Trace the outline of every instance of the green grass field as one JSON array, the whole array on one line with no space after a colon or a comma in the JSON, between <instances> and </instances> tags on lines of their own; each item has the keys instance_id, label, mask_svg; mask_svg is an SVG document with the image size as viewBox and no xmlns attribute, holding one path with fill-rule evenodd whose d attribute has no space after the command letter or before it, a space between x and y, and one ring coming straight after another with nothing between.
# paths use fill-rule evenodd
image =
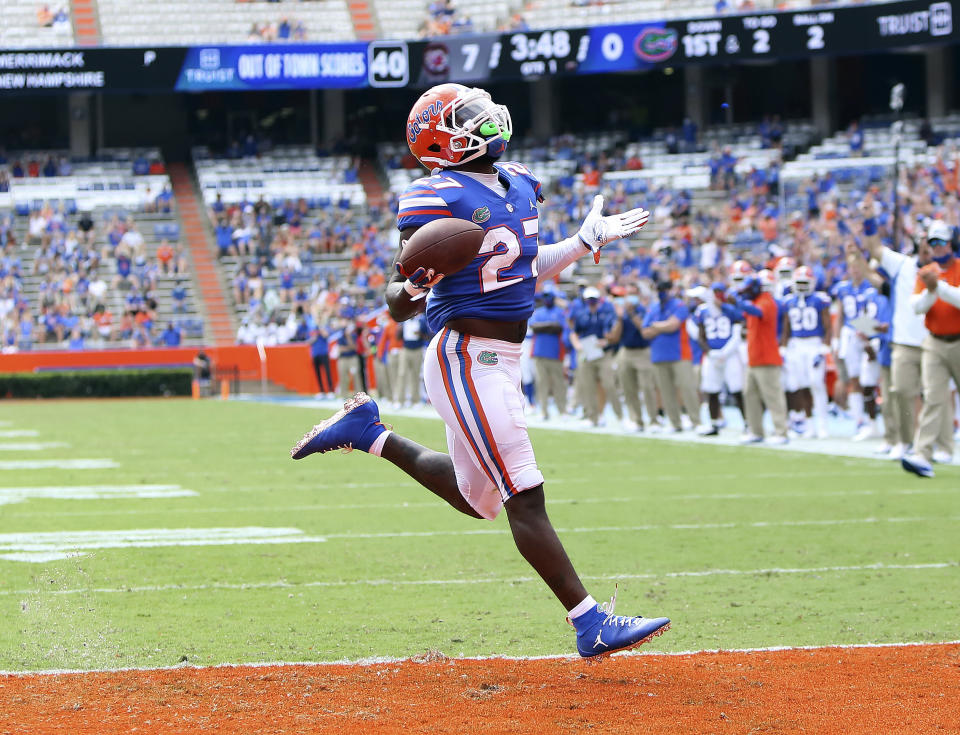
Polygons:
<instances>
[{"instance_id":1,"label":"green grass field","mask_svg":"<svg viewBox=\"0 0 960 735\"><path fill-rule=\"evenodd\" d=\"M353 660L371 656L408 656L435 648L450 656L572 653L574 640L563 611L515 550L504 516L491 523L461 516L384 461L356 452L291 461L288 449L310 425L327 413L273 404L170 400L5 402L0 407L0 670L93 669L233 662ZM938 478L924 481L905 474L893 463L747 448L707 447L642 439L533 430L533 440L546 481L548 510L575 564L596 598L610 597L619 580L618 613L670 616L675 627L648 647L665 651L772 646L954 640L960 638L960 467L938 468ZM180 486L170 497L39 498L22 489L146 485ZM90 532L91 547L80 557L24 562L24 554L50 553L51 533ZM396 429L434 448L444 448L440 421L395 418ZM110 458L116 467L96 469L30 469L9 463ZM208 545L213 535L286 533L285 543ZM129 547L126 540L148 529L166 546ZM38 451L16 449L19 443L63 443Z\"/></svg>"}]
</instances>

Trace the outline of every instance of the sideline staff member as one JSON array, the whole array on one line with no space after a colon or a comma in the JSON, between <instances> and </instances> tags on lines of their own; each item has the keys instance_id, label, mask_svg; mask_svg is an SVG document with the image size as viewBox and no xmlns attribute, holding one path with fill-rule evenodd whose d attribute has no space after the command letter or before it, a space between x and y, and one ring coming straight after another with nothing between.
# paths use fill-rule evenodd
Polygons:
<instances>
[{"instance_id":1,"label":"sideline staff member","mask_svg":"<svg viewBox=\"0 0 960 735\"><path fill-rule=\"evenodd\" d=\"M928 241L932 251L933 263L920 269L912 302L917 313L925 314L925 325L930 332L923 342L922 375L924 401L918 424L915 452L902 458L901 462L904 469L923 477L934 477L931 462L933 447L938 435L942 419L942 412L948 410L950 377L960 386L960 262L953 254L953 234L949 226L941 222L935 222L930 229Z\"/></svg>"}]
</instances>

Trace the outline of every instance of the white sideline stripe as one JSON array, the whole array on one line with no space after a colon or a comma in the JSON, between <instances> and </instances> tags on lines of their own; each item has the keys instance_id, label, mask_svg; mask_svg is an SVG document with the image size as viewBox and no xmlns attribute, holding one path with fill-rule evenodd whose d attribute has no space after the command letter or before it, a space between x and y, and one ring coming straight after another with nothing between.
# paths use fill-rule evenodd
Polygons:
<instances>
[{"instance_id":1,"label":"white sideline stripe","mask_svg":"<svg viewBox=\"0 0 960 735\"><path fill-rule=\"evenodd\" d=\"M344 659L333 661L313 661L293 662L289 661L226 663L205 666L185 663L171 666L149 667L122 667L110 669L50 669L26 671L0 670L0 676L22 677L33 676L71 675L188 670L197 671L223 669L237 669L275 667L297 667L370 666L405 663L419 663L415 657L401 657L376 656L357 659ZM907 642L867 643L764 647L690 650L674 652L635 649L611 655L619 657L650 657L665 656L674 657L729 653L774 653L794 651L821 651L892 648L897 647L946 647L960 644L960 640L934 642L920 641ZM576 654L564 653L527 656L491 655L450 657L448 661L498 661L517 662L551 660L584 661Z\"/></svg>"},{"instance_id":2,"label":"white sideline stripe","mask_svg":"<svg viewBox=\"0 0 960 735\"><path fill-rule=\"evenodd\" d=\"M13 595L27 597L39 594L53 594L62 595L95 593L104 594L137 592L146 593L174 591L191 592L199 591L360 587L401 587L531 583L540 579L527 576L523 577L499 577L413 580L403 579L361 579L336 581L318 580L299 583L293 583L281 580L245 583L214 583L195 585L166 584L162 585L127 586L120 588L82 588L27 590L0 590L0 595ZM960 566L958 561L909 564L896 565L879 562L863 565L831 566L808 568L772 568L747 570L723 569L653 573L630 573L607 575L583 575L581 579L597 581L644 580L670 578L695 578L715 576L753 576L779 574L817 574L888 570L908 570L913 571L952 568Z\"/></svg>"},{"instance_id":3,"label":"white sideline stripe","mask_svg":"<svg viewBox=\"0 0 960 735\"><path fill-rule=\"evenodd\" d=\"M0 438L28 438L37 437L40 433L36 430L2 430L0 433ZM9 425L9 422L0 422L0 425Z\"/></svg>"},{"instance_id":4,"label":"white sideline stripe","mask_svg":"<svg viewBox=\"0 0 960 735\"><path fill-rule=\"evenodd\" d=\"M196 496L196 492L182 488L178 485L148 485L114 485L68 486L6 487L0 487L0 505L17 503L30 499L44 499L77 500L122 498L162 498ZM44 515L52 515L47 511L43 511ZM100 512L93 511L98 516Z\"/></svg>"},{"instance_id":5,"label":"white sideline stripe","mask_svg":"<svg viewBox=\"0 0 960 735\"><path fill-rule=\"evenodd\" d=\"M49 449L66 448L71 445L63 442L0 442L0 451L40 451Z\"/></svg>"},{"instance_id":6,"label":"white sideline stripe","mask_svg":"<svg viewBox=\"0 0 960 735\"><path fill-rule=\"evenodd\" d=\"M670 495L669 500L719 500L799 498L858 496L939 494L956 494L956 489L928 486L919 488L890 490L831 491L820 493L780 493L775 495L761 493L700 494ZM445 508L437 501L416 501L414 502L351 504L309 504L283 507L278 509L286 512L391 509ZM588 498L547 498L547 505L576 505L649 502L650 498L644 494L632 497ZM123 510L69 511L58 512L54 510L24 512L18 515L73 516L142 515L145 510L125 509ZM163 510L167 514L193 514L263 512L263 506L233 506L229 507L182 508ZM0 505L2 502L2 488L0 488ZM390 487L396 487L397 483L390 483Z\"/></svg>"},{"instance_id":7,"label":"white sideline stripe","mask_svg":"<svg viewBox=\"0 0 960 735\"><path fill-rule=\"evenodd\" d=\"M139 529L119 531L79 531L0 534L0 553L0 559L28 562L49 561L82 556L84 551L117 548L139 548L249 544L320 543L326 541L323 537L307 536L298 528L238 527L231 528L173 529Z\"/></svg>"},{"instance_id":8,"label":"white sideline stripe","mask_svg":"<svg viewBox=\"0 0 960 735\"><path fill-rule=\"evenodd\" d=\"M0 470L28 470L51 469L74 469L78 470L95 469L115 469L121 466L112 459L52 459L50 460L0 460Z\"/></svg>"}]
</instances>

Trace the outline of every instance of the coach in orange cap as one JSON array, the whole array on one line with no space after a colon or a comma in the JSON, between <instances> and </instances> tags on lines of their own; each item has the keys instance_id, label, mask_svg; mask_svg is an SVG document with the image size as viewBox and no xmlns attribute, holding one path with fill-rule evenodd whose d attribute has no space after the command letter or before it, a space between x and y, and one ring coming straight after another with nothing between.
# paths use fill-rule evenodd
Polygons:
<instances>
[{"instance_id":1,"label":"coach in orange cap","mask_svg":"<svg viewBox=\"0 0 960 735\"><path fill-rule=\"evenodd\" d=\"M930 226L927 237L934 262L920 269L912 302L917 313L925 314L925 325L929 332L922 345L922 378L924 402L918 423L915 451L901 460L904 469L923 477L934 477L931 461L933 448L939 432L943 412L948 410L950 377L960 386L960 261L954 255L954 231L946 223L936 220Z\"/></svg>"}]
</instances>

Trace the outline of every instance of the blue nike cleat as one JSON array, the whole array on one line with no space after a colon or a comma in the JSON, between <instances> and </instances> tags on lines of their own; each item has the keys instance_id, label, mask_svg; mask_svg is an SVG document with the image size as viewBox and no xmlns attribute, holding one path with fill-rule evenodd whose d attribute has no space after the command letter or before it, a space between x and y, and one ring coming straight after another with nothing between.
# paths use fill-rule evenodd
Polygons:
<instances>
[{"instance_id":1,"label":"blue nike cleat","mask_svg":"<svg viewBox=\"0 0 960 735\"><path fill-rule=\"evenodd\" d=\"M314 453L323 453L338 449L348 452L357 449L368 452L373 442L386 428L380 421L378 406L370 396L363 392L359 392L346 402L341 410L312 428L291 450L291 458L301 459Z\"/></svg>"},{"instance_id":2,"label":"blue nike cleat","mask_svg":"<svg viewBox=\"0 0 960 735\"><path fill-rule=\"evenodd\" d=\"M570 621L577 631L577 651L584 658L600 657L616 651L621 651L637 647L670 629L670 619L661 617L655 618L620 616L614 615L616 592L609 603L601 603L594 609Z\"/></svg>"},{"instance_id":3,"label":"blue nike cleat","mask_svg":"<svg viewBox=\"0 0 960 735\"><path fill-rule=\"evenodd\" d=\"M923 456L917 453L904 454L901 460L901 464L904 470L911 472L921 477L930 478L934 477L935 473L929 461Z\"/></svg>"}]
</instances>

